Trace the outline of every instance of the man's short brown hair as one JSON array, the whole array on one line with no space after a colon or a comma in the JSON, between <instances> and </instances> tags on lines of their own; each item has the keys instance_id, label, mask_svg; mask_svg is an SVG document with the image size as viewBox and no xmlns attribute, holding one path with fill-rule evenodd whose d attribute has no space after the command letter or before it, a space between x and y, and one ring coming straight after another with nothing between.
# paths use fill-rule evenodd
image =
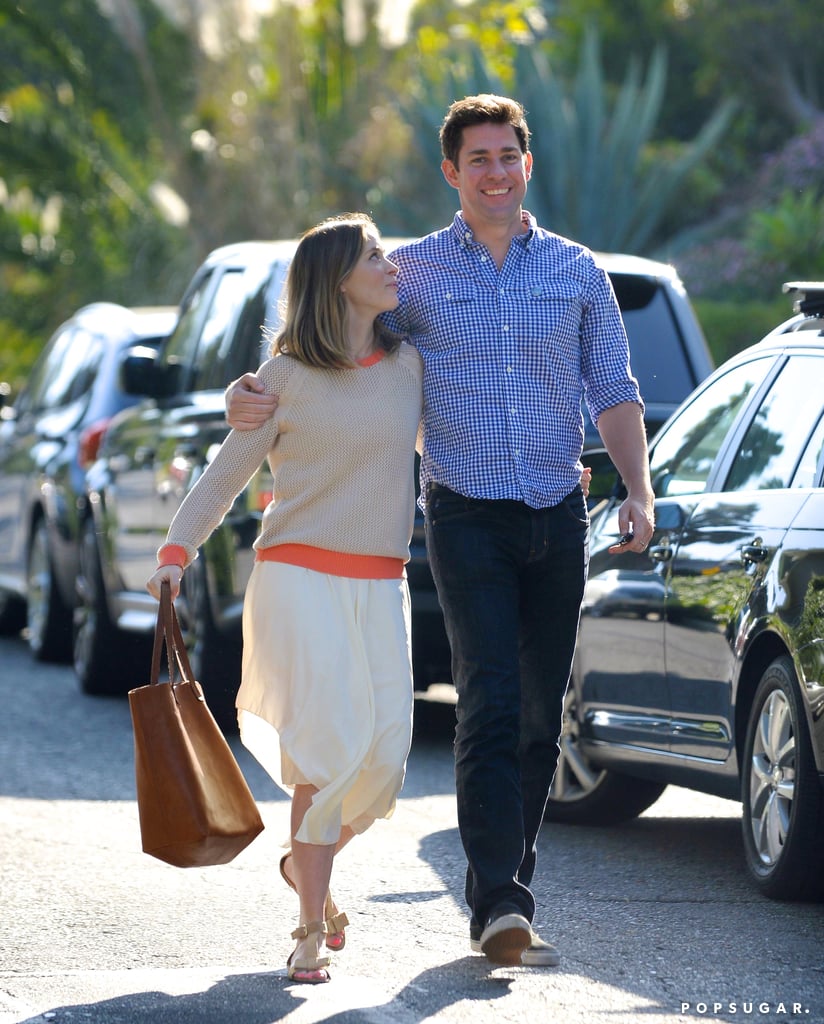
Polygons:
<instances>
[{"instance_id":1,"label":"man's short brown hair","mask_svg":"<svg viewBox=\"0 0 824 1024\"><path fill-rule=\"evenodd\" d=\"M439 133L442 155L457 167L464 129L475 125L488 123L510 125L514 128L522 154L529 152L529 131L523 106L513 99L492 94L478 94L452 103L446 114Z\"/></svg>"}]
</instances>

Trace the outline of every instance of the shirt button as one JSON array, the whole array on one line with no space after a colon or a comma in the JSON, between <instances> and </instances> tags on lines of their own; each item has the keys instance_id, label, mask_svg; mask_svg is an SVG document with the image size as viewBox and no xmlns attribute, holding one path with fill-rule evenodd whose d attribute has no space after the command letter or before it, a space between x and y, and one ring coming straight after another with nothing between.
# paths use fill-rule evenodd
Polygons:
<instances>
[{"instance_id":1,"label":"shirt button","mask_svg":"<svg viewBox=\"0 0 824 1024\"><path fill-rule=\"evenodd\" d=\"M506 367L506 372L508 373L512 373L513 371L513 367L510 365Z\"/></svg>"},{"instance_id":2,"label":"shirt button","mask_svg":"<svg viewBox=\"0 0 824 1024\"><path fill-rule=\"evenodd\" d=\"M505 324L506 325L503 325L502 329L504 332L508 332L509 330L509 325Z\"/></svg>"}]
</instances>

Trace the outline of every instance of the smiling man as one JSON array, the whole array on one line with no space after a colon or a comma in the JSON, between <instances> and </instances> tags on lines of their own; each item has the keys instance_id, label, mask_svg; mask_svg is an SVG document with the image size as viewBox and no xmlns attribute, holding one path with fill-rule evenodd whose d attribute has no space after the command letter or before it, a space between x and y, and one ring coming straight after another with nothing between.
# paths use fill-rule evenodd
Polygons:
<instances>
[{"instance_id":1,"label":"smiling man","mask_svg":"<svg viewBox=\"0 0 824 1024\"><path fill-rule=\"evenodd\" d=\"M531 929L536 906L530 887L536 864L536 841L557 759L563 697L569 678L588 560L588 516L580 484L583 437L582 397L626 483L629 493L619 516L622 532L635 535L624 549L641 551L651 538L653 510L641 398L630 370L626 335L611 285L586 248L539 227L522 206L533 167L523 106L505 97L479 94L452 104L441 127L442 174L459 195L460 209L450 226L396 251L391 257L399 266L399 305L386 322L411 338L424 360L424 444L421 479L429 557L451 644L453 675L458 697L455 748L459 828L468 862L466 885L471 945L497 964L557 965L559 952Z\"/></svg>"},{"instance_id":2,"label":"smiling man","mask_svg":"<svg viewBox=\"0 0 824 1024\"><path fill-rule=\"evenodd\" d=\"M470 913L470 944L494 963L552 966L559 962L559 952L532 930L536 904L530 887L536 866L536 842L557 760L563 700L569 678L588 563L589 521L582 487L583 399L629 491L618 515L625 541L614 553L644 550L653 533L653 508L641 398L630 368L626 333L609 279L586 248L541 228L523 206L533 164L523 106L511 99L486 94L461 99L449 108L440 131L443 177L459 193L460 207L450 226L396 250L390 257L398 266L398 306L380 319L409 339L423 356L424 420L421 486L429 558L451 647L453 679L458 696L455 753L459 828L468 863L465 894ZM248 374L227 391L227 420L240 430L272 413L274 399Z\"/></svg>"}]
</instances>

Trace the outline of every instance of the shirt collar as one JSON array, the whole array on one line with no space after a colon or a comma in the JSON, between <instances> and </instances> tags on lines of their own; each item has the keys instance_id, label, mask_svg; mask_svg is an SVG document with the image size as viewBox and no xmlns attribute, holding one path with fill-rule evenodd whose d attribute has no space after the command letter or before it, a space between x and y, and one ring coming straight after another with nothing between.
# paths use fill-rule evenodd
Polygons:
<instances>
[{"instance_id":1,"label":"shirt collar","mask_svg":"<svg viewBox=\"0 0 824 1024\"><path fill-rule=\"evenodd\" d=\"M459 210L455 213L451 229L453 236L457 243L467 248L480 245L475 239L473 231ZM515 241L527 249L535 235L538 226L536 218L527 210L522 210L522 222L524 233L515 237Z\"/></svg>"}]
</instances>

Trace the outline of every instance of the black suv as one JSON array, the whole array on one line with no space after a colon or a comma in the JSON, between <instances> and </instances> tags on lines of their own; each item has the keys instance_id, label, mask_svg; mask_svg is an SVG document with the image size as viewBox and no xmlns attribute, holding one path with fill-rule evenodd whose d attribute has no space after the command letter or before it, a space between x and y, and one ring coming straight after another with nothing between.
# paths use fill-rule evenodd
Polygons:
<instances>
[{"instance_id":1,"label":"black suv","mask_svg":"<svg viewBox=\"0 0 824 1024\"><path fill-rule=\"evenodd\" d=\"M775 898L824 899L824 284L790 284L799 312L758 343L730 359L689 397L651 443L650 464L655 497L656 530L645 553L608 554L618 537L617 506L623 491L605 452L589 454L594 471L590 498L603 498L592 514L590 565L572 681L566 700L560 759L547 811L549 819L606 825L640 815L670 783L743 802L744 859L758 889Z\"/></svg>"},{"instance_id":2,"label":"black suv","mask_svg":"<svg viewBox=\"0 0 824 1024\"><path fill-rule=\"evenodd\" d=\"M0 632L16 632L26 625L26 638L34 656L42 660L69 660L80 532L85 513L86 489L85 470L95 458L99 441L112 416L137 400L118 387L118 369L127 350L140 345L153 353L175 325L175 308L130 308L102 302L82 307L53 333L32 369L27 383L13 404L5 404L0 411Z\"/></svg>"},{"instance_id":3,"label":"black suv","mask_svg":"<svg viewBox=\"0 0 824 1024\"><path fill-rule=\"evenodd\" d=\"M140 681L146 670L139 657L125 667L118 652L125 636L150 638L157 609L144 584L154 568L156 551L179 504L227 432L223 392L228 382L264 361L268 344L260 327L278 325L278 302L294 242L229 245L213 253L197 272L182 301L178 327L156 360L145 355L132 357L124 365L124 387L136 394L151 395L111 423L101 447L99 460L88 474L90 514L86 522L75 645L75 668L87 692L110 692ZM268 470L263 469L237 502L186 574L178 609L191 647L192 663L216 715L227 727L233 720L232 704L239 677L241 609L245 587L253 562L252 546L270 491ZM608 255L598 257L611 277L623 311L636 370L647 402L648 424L652 431L712 369L706 344L681 283L672 267L631 257ZM413 654L417 689L449 679L449 656L440 609L426 559L421 517L417 518L408 570L413 616ZM389 251L400 240L385 239Z\"/></svg>"}]
</instances>

